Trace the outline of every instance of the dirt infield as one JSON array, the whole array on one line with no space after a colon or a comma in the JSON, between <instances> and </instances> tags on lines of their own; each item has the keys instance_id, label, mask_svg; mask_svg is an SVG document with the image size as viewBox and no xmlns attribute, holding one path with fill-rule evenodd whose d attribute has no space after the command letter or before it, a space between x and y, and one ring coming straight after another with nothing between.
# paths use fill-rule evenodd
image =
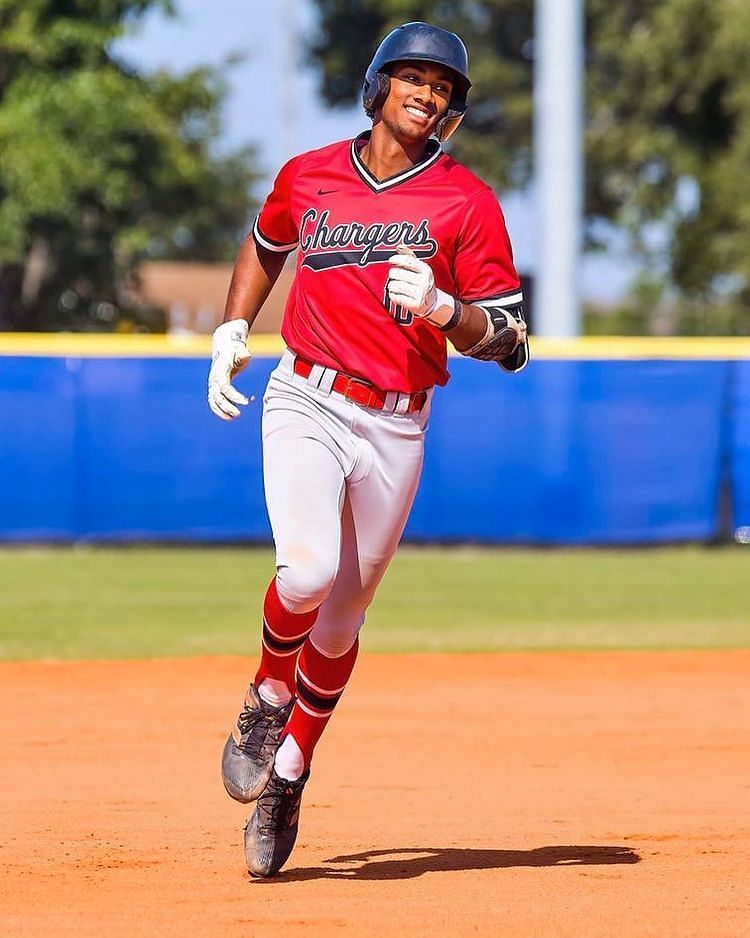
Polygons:
<instances>
[{"instance_id":1,"label":"dirt infield","mask_svg":"<svg viewBox=\"0 0 750 938\"><path fill-rule=\"evenodd\" d=\"M4 935L312 935L481 934L525 936L737 936L750 934L750 651L685 653L502 654L489 656L363 657L319 750L305 800L299 842L284 874L268 882L250 881L244 870L240 836L246 810L225 796L218 775L219 753L253 666L250 660L206 658L141 662L24 663L0 665L1 782L0 791L0 933Z\"/></svg>"}]
</instances>

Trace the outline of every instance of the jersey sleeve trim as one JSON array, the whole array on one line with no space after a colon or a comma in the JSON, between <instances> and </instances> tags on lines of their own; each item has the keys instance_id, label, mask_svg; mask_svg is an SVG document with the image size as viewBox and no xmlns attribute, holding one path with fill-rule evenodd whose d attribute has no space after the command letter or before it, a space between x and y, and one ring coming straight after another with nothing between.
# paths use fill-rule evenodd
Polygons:
<instances>
[{"instance_id":1,"label":"jersey sleeve trim","mask_svg":"<svg viewBox=\"0 0 750 938\"><path fill-rule=\"evenodd\" d=\"M515 288L493 296L463 301L471 305L484 306L498 306L502 307L515 306L523 302L523 292L518 288Z\"/></svg>"},{"instance_id":2,"label":"jersey sleeve trim","mask_svg":"<svg viewBox=\"0 0 750 938\"><path fill-rule=\"evenodd\" d=\"M283 244L268 238L261 233L258 222L258 217L256 217L253 227L253 235L258 244L267 250L278 253L289 253L298 247L299 242L298 240L291 243Z\"/></svg>"}]
</instances>

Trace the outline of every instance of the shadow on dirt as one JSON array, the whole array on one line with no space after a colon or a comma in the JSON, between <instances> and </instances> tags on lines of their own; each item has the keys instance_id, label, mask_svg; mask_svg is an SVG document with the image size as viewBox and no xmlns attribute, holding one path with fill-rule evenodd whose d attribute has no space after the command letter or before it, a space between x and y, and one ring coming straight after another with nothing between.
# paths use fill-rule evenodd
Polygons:
<instances>
[{"instance_id":1,"label":"shadow on dirt","mask_svg":"<svg viewBox=\"0 0 750 938\"><path fill-rule=\"evenodd\" d=\"M628 847L609 845L561 845L540 847L529 850L510 850L455 848L407 848L373 851L333 857L324 862L331 865L304 869L290 869L279 874L275 880L300 882L321 879L376 880L411 879L430 872L497 869L519 867L535 867L634 864L640 862L640 856Z\"/></svg>"}]
</instances>

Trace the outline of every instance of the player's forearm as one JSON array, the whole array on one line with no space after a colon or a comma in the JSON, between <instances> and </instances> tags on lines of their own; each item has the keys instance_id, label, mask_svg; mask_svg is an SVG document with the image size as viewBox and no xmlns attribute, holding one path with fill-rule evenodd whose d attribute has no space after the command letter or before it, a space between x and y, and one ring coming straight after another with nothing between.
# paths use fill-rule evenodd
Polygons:
<instances>
[{"instance_id":1,"label":"player's forearm","mask_svg":"<svg viewBox=\"0 0 750 938\"><path fill-rule=\"evenodd\" d=\"M224 322L239 319L245 319L251 327L280 274L287 256L266 250L258 247L253 236L249 235L243 244L236 261L228 293L225 309Z\"/></svg>"},{"instance_id":2,"label":"player's forearm","mask_svg":"<svg viewBox=\"0 0 750 938\"><path fill-rule=\"evenodd\" d=\"M458 351L463 351L476 345L483 337L487 329L487 318L484 310L479 307L468 304L460 304L460 317L456 325L444 331L447 337Z\"/></svg>"}]
</instances>

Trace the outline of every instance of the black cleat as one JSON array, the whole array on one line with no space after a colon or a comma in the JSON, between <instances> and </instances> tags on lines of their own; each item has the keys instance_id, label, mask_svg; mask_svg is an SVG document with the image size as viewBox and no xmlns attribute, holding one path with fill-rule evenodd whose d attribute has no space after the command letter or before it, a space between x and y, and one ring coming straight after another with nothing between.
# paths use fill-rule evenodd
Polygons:
<instances>
[{"instance_id":1,"label":"black cleat","mask_svg":"<svg viewBox=\"0 0 750 938\"><path fill-rule=\"evenodd\" d=\"M273 771L267 786L257 801L257 805L245 828L244 842L246 859L249 872L256 877L270 877L279 871L291 853L297 837L302 792L310 774L308 768L298 780L292 781L281 778Z\"/></svg>"},{"instance_id":2,"label":"black cleat","mask_svg":"<svg viewBox=\"0 0 750 938\"><path fill-rule=\"evenodd\" d=\"M280 708L268 704L261 699L252 683L248 688L243 708L236 725L227 740L222 755L222 779L226 790L231 797L240 802L247 803L257 799L266 786L271 775L276 751L279 745L281 734L291 712L293 701Z\"/></svg>"}]
</instances>

